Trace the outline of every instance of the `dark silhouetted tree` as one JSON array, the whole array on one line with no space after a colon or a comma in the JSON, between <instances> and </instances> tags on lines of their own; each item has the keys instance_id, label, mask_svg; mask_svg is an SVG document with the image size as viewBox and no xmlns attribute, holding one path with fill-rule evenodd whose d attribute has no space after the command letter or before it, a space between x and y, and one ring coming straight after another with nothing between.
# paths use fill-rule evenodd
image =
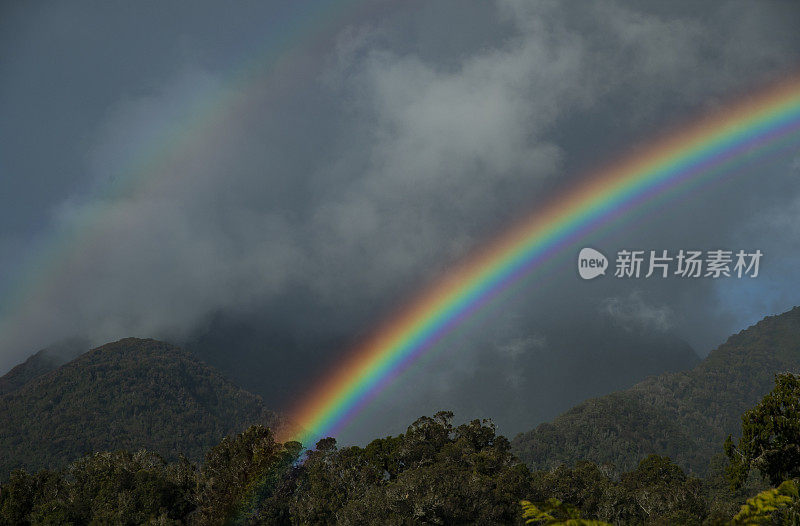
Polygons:
<instances>
[{"instance_id":1,"label":"dark silhouetted tree","mask_svg":"<svg viewBox=\"0 0 800 526\"><path fill-rule=\"evenodd\" d=\"M757 406L742 415L742 435L735 447L730 434L724 444L724 450L730 461L728 475L732 485L738 488L744 484L751 470L755 469L775 487L785 480L800 477L800 377L790 374L780 374L775 377L776 387L760 401Z\"/></svg>"}]
</instances>

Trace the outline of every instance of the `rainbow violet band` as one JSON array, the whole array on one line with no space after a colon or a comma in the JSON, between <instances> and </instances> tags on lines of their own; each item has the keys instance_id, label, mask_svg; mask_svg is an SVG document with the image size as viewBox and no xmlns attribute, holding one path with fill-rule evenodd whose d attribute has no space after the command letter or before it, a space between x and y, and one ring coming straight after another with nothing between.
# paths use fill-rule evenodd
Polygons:
<instances>
[{"instance_id":1,"label":"rainbow violet band","mask_svg":"<svg viewBox=\"0 0 800 526\"><path fill-rule=\"evenodd\" d=\"M755 155L769 153L773 148L800 145L800 78L796 77L754 94L692 124L665 136L597 172L590 174L503 233L447 274L374 332L371 337L351 351L334 370L328 372L287 415L295 427L282 438L301 442L310 448L321 438L335 436L388 385L446 335L499 294L587 235L614 221L622 219L663 195L705 179L722 177Z\"/></svg>"}]
</instances>

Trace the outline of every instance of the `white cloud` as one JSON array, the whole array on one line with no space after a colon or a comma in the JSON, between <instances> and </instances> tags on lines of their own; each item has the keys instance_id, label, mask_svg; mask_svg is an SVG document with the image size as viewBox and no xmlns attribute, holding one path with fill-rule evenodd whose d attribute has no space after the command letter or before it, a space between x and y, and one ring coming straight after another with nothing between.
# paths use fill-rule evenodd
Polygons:
<instances>
[{"instance_id":1,"label":"white cloud","mask_svg":"<svg viewBox=\"0 0 800 526\"><path fill-rule=\"evenodd\" d=\"M668 305L657 305L649 303L644 299L641 291L635 290L623 297L608 297L600 304L600 312L628 331L641 330L655 330L661 332L665 332L671 329L675 323L675 314Z\"/></svg>"},{"instance_id":2,"label":"white cloud","mask_svg":"<svg viewBox=\"0 0 800 526\"><path fill-rule=\"evenodd\" d=\"M505 372L505 378L509 386L513 388L518 388L522 386L527 379L523 374L524 369L520 365L520 361L531 358L530 353L544 349L547 344L545 337L537 335L532 335L514 339L498 346L497 349L501 363L506 363L508 366Z\"/></svg>"}]
</instances>

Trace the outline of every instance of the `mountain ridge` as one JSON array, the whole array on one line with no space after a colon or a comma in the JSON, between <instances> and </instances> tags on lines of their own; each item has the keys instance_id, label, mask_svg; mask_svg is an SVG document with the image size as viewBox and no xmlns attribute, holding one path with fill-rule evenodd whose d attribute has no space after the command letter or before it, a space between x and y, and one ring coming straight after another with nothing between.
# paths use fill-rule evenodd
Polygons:
<instances>
[{"instance_id":1,"label":"mountain ridge","mask_svg":"<svg viewBox=\"0 0 800 526\"><path fill-rule=\"evenodd\" d=\"M79 338L73 338L52 345L40 350L29 357L23 362L13 367L0 377L0 396L15 390L37 377L47 373L74 359L91 347L87 341Z\"/></svg>"},{"instance_id":2,"label":"mountain ridge","mask_svg":"<svg viewBox=\"0 0 800 526\"><path fill-rule=\"evenodd\" d=\"M741 414L771 390L775 373L800 370L800 306L783 313L766 317L757 323L731 336L691 370L649 377L630 388L587 400L556 417L553 421L541 424L532 430L517 435L512 441L514 453L533 469L549 468L582 460L614 464L618 470L629 470L650 453L668 456L688 471L702 475L708 472L708 464L719 451L726 435L738 433Z\"/></svg>"},{"instance_id":3,"label":"mountain ridge","mask_svg":"<svg viewBox=\"0 0 800 526\"><path fill-rule=\"evenodd\" d=\"M127 338L95 348L53 370L37 376L0 397L0 449L6 453L0 460L0 472L4 476L14 468L23 467L29 470L62 465L87 452L106 450L147 448L171 460L183 455L196 459L223 437L242 430L253 423L278 428L283 425L281 417L266 408L261 398L238 387L191 354L169 344L150 339Z\"/></svg>"}]
</instances>

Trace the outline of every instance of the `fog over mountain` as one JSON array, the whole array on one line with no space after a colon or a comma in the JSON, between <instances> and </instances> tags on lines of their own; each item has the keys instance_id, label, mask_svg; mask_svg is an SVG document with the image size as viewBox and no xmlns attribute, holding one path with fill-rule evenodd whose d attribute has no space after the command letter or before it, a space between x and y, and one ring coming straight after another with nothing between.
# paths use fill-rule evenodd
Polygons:
<instances>
[{"instance_id":1,"label":"fog over mountain","mask_svg":"<svg viewBox=\"0 0 800 526\"><path fill-rule=\"evenodd\" d=\"M789 2L530 2L522 0L422 2L384 0L327 8L324 2L259 1L235 9L213 2L5 4L0 8L0 335L0 374L53 342L80 336L95 345L129 336L158 338L187 347L280 410L287 407L372 329L472 250L585 174L699 115L797 71L800 66L800 6ZM339 438L346 443L398 431L419 415L453 407L459 417L496 417L505 435L528 429L588 396L632 385L646 375L688 367L731 333L798 303L797 260L800 246L800 151L771 157L586 242L610 255L621 249L760 249L765 256L757 279L578 279L571 251L553 272L523 282L515 293L460 328L394 384Z\"/></svg>"}]
</instances>

